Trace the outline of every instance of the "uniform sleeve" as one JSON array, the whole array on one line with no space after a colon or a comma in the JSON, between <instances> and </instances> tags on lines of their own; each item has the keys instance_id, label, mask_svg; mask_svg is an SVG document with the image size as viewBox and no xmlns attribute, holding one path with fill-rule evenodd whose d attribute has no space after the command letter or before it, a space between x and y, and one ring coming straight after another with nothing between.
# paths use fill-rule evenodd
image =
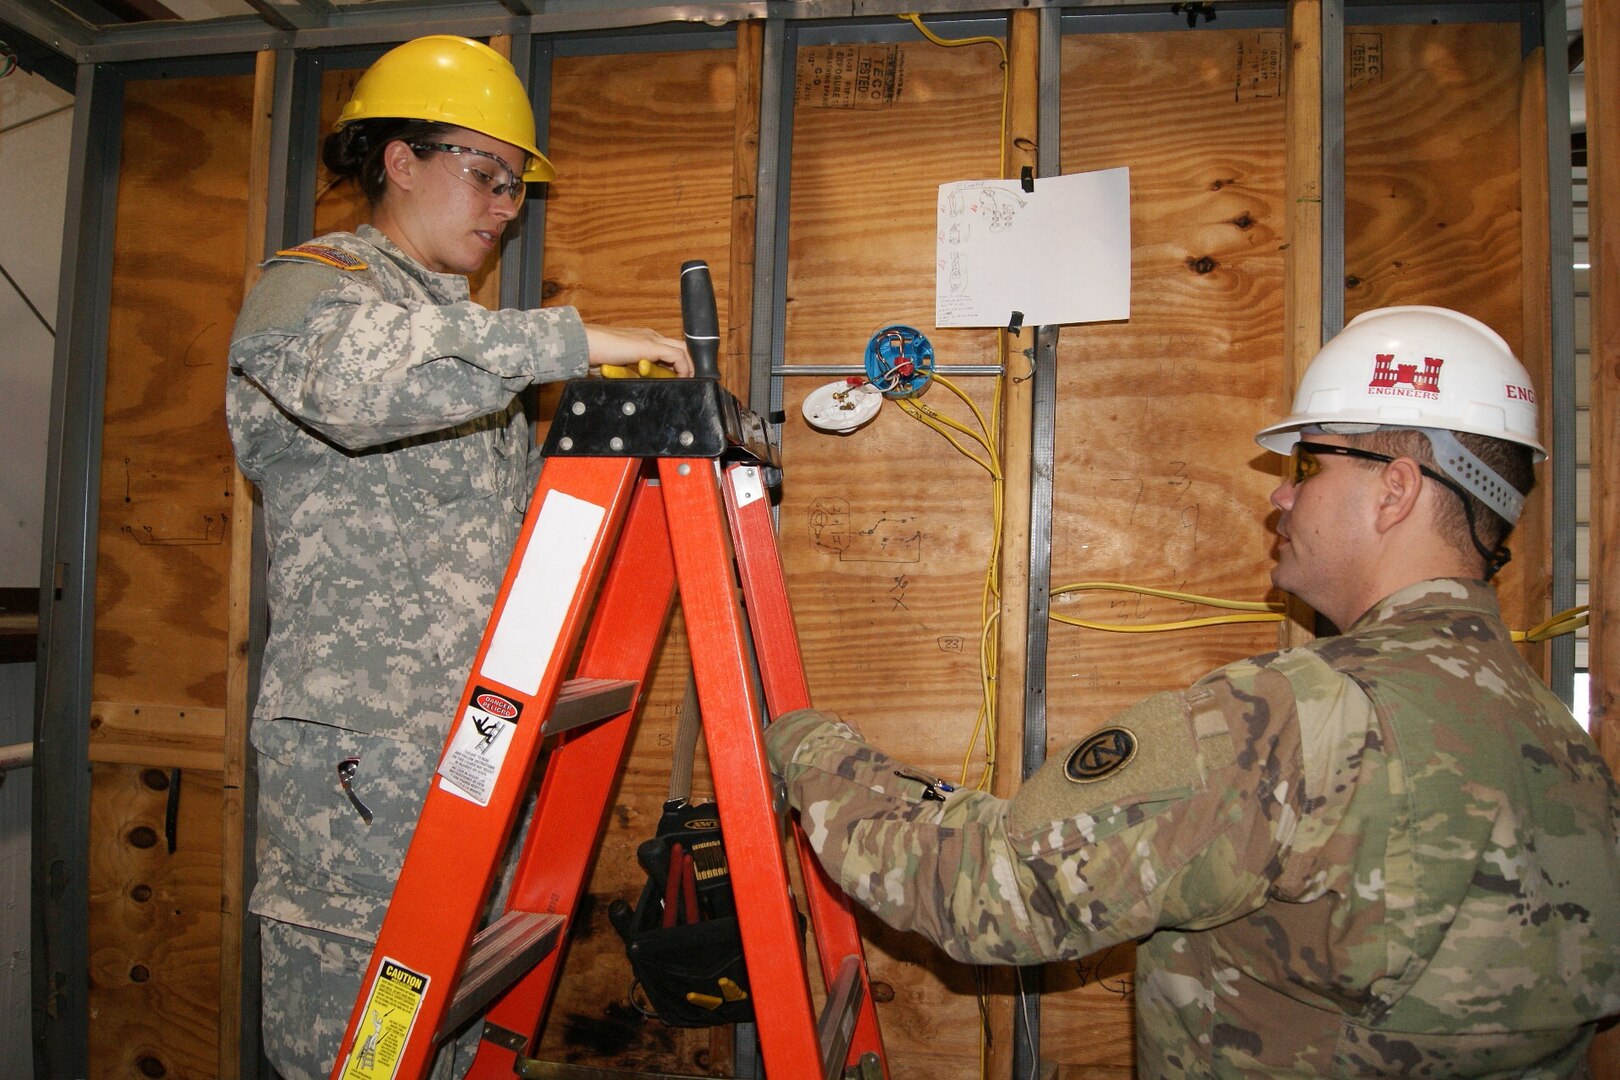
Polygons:
<instances>
[{"instance_id":1,"label":"uniform sleeve","mask_svg":"<svg viewBox=\"0 0 1620 1080\"><path fill-rule=\"evenodd\" d=\"M1298 772L1299 746L1287 681L1258 671L1259 692L1224 677L1181 693L1158 695L1118 715L1093 734L1056 755L1008 801L968 790L929 799L917 773L868 745L835 718L809 710L785 715L766 731L769 756L823 865L850 895L892 926L920 933L959 961L1024 964L1079 957L1163 927L1204 928L1228 921L1263 905L1288 835L1297 821L1302 787L1285 779Z\"/></svg>"},{"instance_id":2,"label":"uniform sleeve","mask_svg":"<svg viewBox=\"0 0 1620 1080\"><path fill-rule=\"evenodd\" d=\"M583 325L573 308L489 310L469 301L443 305L387 302L360 274L306 264L280 263L271 265L244 306L233 337L232 362L286 413L348 449L361 449L439 430L500 410L528 385L577 376L586 371L587 348Z\"/></svg>"}]
</instances>

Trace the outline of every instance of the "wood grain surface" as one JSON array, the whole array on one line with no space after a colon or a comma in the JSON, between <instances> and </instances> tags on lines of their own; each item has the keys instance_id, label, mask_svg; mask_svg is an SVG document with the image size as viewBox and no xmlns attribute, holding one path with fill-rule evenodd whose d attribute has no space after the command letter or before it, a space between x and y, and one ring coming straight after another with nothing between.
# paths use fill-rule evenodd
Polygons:
<instances>
[{"instance_id":1,"label":"wood grain surface","mask_svg":"<svg viewBox=\"0 0 1620 1080\"><path fill-rule=\"evenodd\" d=\"M1275 467L1249 438L1286 403L1283 269L1292 212L1284 198L1287 176L1282 29L1230 30L1208 27L1192 32L1066 37L1063 46L1063 171L1131 168L1132 302L1129 322L1064 328L1059 345L1052 586L1100 580L1254 601L1269 593L1266 495L1275 484ZM1048 750L1054 753L1147 694L1186 685L1209 668L1274 646L1275 628L1244 626L1123 635L1054 624L1048 666ZM1042 1057L1082 1076L1106 1076L1132 1062L1130 948L1124 947L1046 969L1048 992L1042 1006ZM1212 614L1207 608L1121 593L1055 595L1052 610L1099 622L1140 625Z\"/></svg>"},{"instance_id":2,"label":"wood grain surface","mask_svg":"<svg viewBox=\"0 0 1620 1080\"><path fill-rule=\"evenodd\" d=\"M1290 204L1283 30L1068 35L1062 45L1063 172L1130 166L1133 310L1129 322L1063 328L1058 359L1053 585L1098 578L1244 599L1272 598L1268 495L1277 469L1251 433L1288 407L1285 261L1291 233L1315 218ZM195 996L191 973L203 970L183 927L144 984L128 975L141 955L161 955L122 896L155 873L141 860L163 860L160 795L150 768L212 763L206 738L147 764L137 749L158 716L212 724L223 703L230 456L219 417L219 363L241 289L239 180L247 152L248 81L155 85L132 95L129 145L149 145L142 160L127 160L109 375L96 699L98 911L113 913L93 943L108 1062L144 1044L143 1022ZM799 405L828 379L790 376L784 382L782 551L814 699L908 762L972 783L985 773L973 725L980 705L981 596L995 525L989 476L937 435L889 404L869 426L843 437L814 432ZM815 84L816 66L841 47L806 47L793 60L800 85L794 108L785 313L786 365L858 363L872 333L894 323L921 328L945 365L997 361L996 332L933 328L936 189L941 182L1000 175L1001 60L995 48L871 43L851 48L891 73L883 92L866 97ZM1521 76L1514 25L1355 27L1346 36L1347 315L1389 302L1450 304L1480 316L1518 344L1524 328L1520 199ZM575 305L590 320L680 331L676 274L686 258L710 262L721 313L730 303L747 245L738 247L735 201L753 190L736 175L754 97L738 83L738 50L556 57L547 150L560 177L530 199L528 218L545 213L544 302ZM732 1067L723 1032L683 1031L646 1019L633 1006L622 942L604 917L615 898L633 901L643 879L634 845L653 835L686 681L685 641L678 616L671 622L571 944L540 1055L601 1066L724 1073ZM1127 636L1054 625L1048 673L1048 746L1054 753L1141 696L1185 685L1214 666L1276 646L1270 625ZM928 944L862 917L875 993L895 1079L973 1075L980 1055L977 979ZM1043 970L1042 1059L1063 1077L1111 1080L1131 1075L1132 956L1128 946ZM1201 615L1179 602L1123 596L1058 597L1053 609L1102 620L1137 624ZM353 190L321 184L316 230L353 227L366 211ZM173 1076L201 1056L202 1037L181 1024L164 1060ZM359 72L328 72L323 90L323 134ZM181 131L204 149L201 154L150 153L153 136ZM956 381L987 418L993 416L992 380L966 376ZM970 427L976 419L942 384L923 400ZM156 813L158 843L131 851L128 835ZM1510 576L1545 573L1542 556L1521 551ZM193 847L169 871L193 887ZM163 737L190 745L191 728L164 724Z\"/></svg>"},{"instance_id":3,"label":"wood grain surface","mask_svg":"<svg viewBox=\"0 0 1620 1080\"><path fill-rule=\"evenodd\" d=\"M1383 56L1378 72L1348 86L1345 105L1345 318L1367 309L1397 304L1427 304L1453 308L1482 320L1500 333L1517 353L1535 363L1539 341L1526 341L1521 200L1521 65L1518 27L1513 24L1467 24L1443 26L1359 26L1348 38ZM1515 557L1495 581L1508 625L1521 629L1542 621L1550 560L1545 533L1538 534L1536 500L1532 500L1527 530L1509 542ZM1529 117L1543 132L1525 135L1545 142L1543 116ZM1542 466L1537 479L1546 484L1551 478ZM1551 394L1544 371L1540 391Z\"/></svg>"},{"instance_id":4,"label":"wood grain surface","mask_svg":"<svg viewBox=\"0 0 1620 1080\"><path fill-rule=\"evenodd\" d=\"M90 1055L93 1076L221 1076L220 982L235 983L236 957L222 958L222 784L230 568L234 506L232 454L224 421L225 358L231 326L242 296L253 83L252 75L135 81L127 85L114 245L101 468L90 754L93 765L90 836ZM177 766L181 793L173 853L164 839L164 812Z\"/></svg>"},{"instance_id":5,"label":"wood grain surface","mask_svg":"<svg viewBox=\"0 0 1620 1080\"><path fill-rule=\"evenodd\" d=\"M817 706L840 714L894 756L956 781L967 757L969 783L984 776L983 750L970 751L981 695L978 658L984 581L996 531L990 477L928 428L888 404L869 425L845 437L814 431L802 417L802 402L827 376L785 378L780 544L812 693ZM995 330L934 329L937 186L948 181L1000 176L1001 54L993 45L945 48L912 37L902 43L842 47L893 74L888 95L875 105L804 89L839 52L831 47L801 48L796 66L801 95L794 111L784 361L793 364L860 364L870 336L887 325L910 325L929 337L940 365L996 363ZM912 935L898 934L862 915L866 952L892 1077L974 1076L979 1069L980 1027L974 973ZM934 385L922 400L975 430L976 418L944 386ZM985 376L955 380L991 421L993 382Z\"/></svg>"},{"instance_id":6,"label":"wood grain surface","mask_svg":"<svg viewBox=\"0 0 1620 1080\"><path fill-rule=\"evenodd\" d=\"M543 297L547 305L573 305L588 322L648 327L680 337L679 275L683 261L700 258L709 263L720 314L729 308L736 62L733 51L723 50L555 58L548 152L560 175L526 214L544 213L546 234ZM666 794L689 668L684 632L678 611L661 648L633 733L631 744L546 1025L538 1056L606 1067L723 1074L731 1067L729 1029L673 1029L636 1011L624 943L605 918L609 902L620 897L634 905L646 876L635 861L636 844L653 836ZM694 795L712 797L702 745L692 784Z\"/></svg>"},{"instance_id":7,"label":"wood grain surface","mask_svg":"<svg viewBox=\"0 0 1620 1080\"><path fill-rule=\"evenodd\" d=\"M1285 123L1261 58L1275 46L1271 31L1201 31L1197 44L1178 34L1064 43L1065 71L1076 64L1085 81L1065 82L1065 170L1129 163L1133 182L1133 309L1129 326L1066 329L1060 363L1054 586L1069 578L1106 578L1242 599L1271 598L1267 492L1275 483L1275 464L1253 446L1249 435L1286 409L1293 377L1283 362L1280 261L1300 217L1285 203ZM1457 306L1491 322L1513 341L1520 330L1518 36L1513 26L1358 27L1346 37L1347 315L1393 302ZM1135 637L1056 627L1066 645L1053 647L1048 690L1052 744L1060 745L1141 695L1184 685L1209 668L1268 648L1269 629L1230 628ZM1081 985L1043 1002L1043 1058L1064 1063L1059 1075L1104 1077L1129 1058L1125 975L1110 989L1093 956L1063 976ZM1101 620L1148 621L1194 614L1182 604L1119 598L1076 602ZM1544 573L1545 554L1530 550L1516 572ZM1151 125L1127 125L1127 101L1156 117ZM1112 1014L1093 1005L1117 998Z\"/></svg>"}]
</instances>

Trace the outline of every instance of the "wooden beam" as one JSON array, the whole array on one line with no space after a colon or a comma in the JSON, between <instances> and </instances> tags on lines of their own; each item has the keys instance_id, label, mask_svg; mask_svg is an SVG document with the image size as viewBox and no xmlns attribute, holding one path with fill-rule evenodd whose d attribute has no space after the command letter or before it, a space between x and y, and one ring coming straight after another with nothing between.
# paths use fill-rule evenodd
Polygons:
<instances>
[{"instance_id":1,"label":"wooden beam","mask_svg":"<svg viewBox=\"0 0 1620 1080\"><path fill-rule=\"evenodd\" d=\"M164 704L97 701L92 703L88 757L92 763L161 766L222 772L221 732L225 722L225 709L198 707L179 707Z\"/></svg>"},{"instance_id":2,"label":"wooden beam","mask_svg":"<svg viewBox=\"0 0 1620 1080\"><path fill-rule=\"evenodd\" d=\"M1285 85L1287 122L1286 207L1287 246L1284 262L1284 309L1285 343L1282 384L1278 386L1273 416L1287 416L1295 390L1309 361L1323 344L1321 331L1323 303L1323 122L1322 10L1320 0L1291 0L1288 6ZM1311 638L1316 615L1297 597L1286 596L1290 618L1279 625L1279 647L1300 645Z\"/></svg>"},{"instance_id":3,"label":"wooden beam","mask_svg":"<svg viewBox=\"0 0 1620 1080\"><path fill-rule=\"evenodd\" d=\"M497 249L496 257L487 263L478 275L474 275L470 280L472 299L483 306L492 310L500 308L501 264L504 252L511 243L507 243ZM489 38L488 45L500 55L509 60L511 56L512 38L508 35L496 35ZM507 231L508 238L516 235L519 222L515 220ZM531 213L539 212L537 207L531 209Z\"/></svg>"},{"instance_id":4,"label":"wooden beam","mask_svg":"<svg viewBox=\"0 0 1620 1080\"><path fill-rule=\"evenodd\" d=\"M1586 88L1590 267L1591 271L1591 530L1590 617L1591 729L1612 769L1620 769L1620 596L1620 500L1615 495L1616 466L1620 461L1620 272L1620 230L1605 221L1605 215L1620 212L1620 22L1606 5L1592 5L1585 18Z\"/></svg>"},{"instance_id":5,"label":"wooden beam","mask_svg":"<svg viewBox=\"0 0 1620 1080\"><path fill-rule=\"evenodd\" d=\"M241 1039L243 1021L242 948L246 918L246 784L250 686L250 638L255 611L252 590L255 491L239 469L233 466L232 475L226 669L226 695L222 749L221 951L219 1060L221 1077L241 1075ZM256 283L267 230L273 110L277 53L265 49L256 56L243 268L244 298Z\"/></svg>"},{"instance_id":6,"label":"wooden beam","mask_svg":"<svg viewBox=\"0 0 1620 1080\"><path fill-rule=\"evenodd\" d=\"M1591 545L1589 613L1590 728L1611 770L1620 771L1620 629L1620 503L1616 496L1616 466L1620 461L1620 256L1620 231L1604 218L1620 211L1620 26L1612 4L1588 4L1584 14L1591 303ZM1594 1043L1590 1061L1593 1076L1620 1076L1620 1029L1612 1029Z\"/></svg>"},{"instance_id":7,"label":"wooden beam","mask_svg":"<svg viewBox=\"0 0 1620 1080\"><path fill-rule=\"evenodd\" d=\"M764 26L760 21L749 21L736 25L736 64L731 227L725 344L721 361L721 382L744 403L751 398L751 342L756 221Z\"/></svg>"},{"instance_id":8,"label":"wooden beam","mask_svg":"<svg viewBox=\"0 0 1620 1080\"><path fill-rule=\"evenodd\" d=\"M1002 381L1001 446L1003 511L1000 538L1000 595L995 692L997 735L991 792L1009 798L1022 783L1023 733L1026 702L1032 497L1034 380L1030 378L1036 328L1028 327L1016 339L1007 331L998 331L998 353L1004 372ZM1002 168L1004 177L1019 178L1024 168L1036 169L1040 83L1040 17L1037 11L1025 10L1009 14L1007 50L1007 95ZM1016 968L992 968L989 979L988 1022L990 1039L988 1076L1012 1075Z\"/></svg>"},{"instance_id":9,"label":"wooden beam","mask_svg":"<svg viewBox=\"0 0 1620 1080\"><path fill-rule=\"evenodd\" d=\"M1523 330L1518 352L1540 394L1539 428L1543 443L1550 445L1552 428L1552 366L1550 212L1546 79L1546 50L1540 47L1526 57L1521 67L1519 130ZM1513 534L1520 574L1503 578L1497 588L1518 592L1514 608L1524 613L1526 625L1532 625L1551 615L1551 553L1552 485L1543 481L1531 494ZM1549 649L1544 642L1520 646L1523 654L1544 680L1549 676Z\"/></svg>"},{"instance_id":10,"label":"wooden beam","mask_svg":"<svg viewBox=\"0 0 1620 1080\"><path fill-rule=\"evenodd\" d=\"M1033 432L1033 380L1029 378L1035 330L1027 327L1018 337L998 330L1000 359L1005 369L1001 423L1003 514L1001 538L1001 606L997 676L997 761L991 790L1007 798L1021 785L1020 762L1023 725L1030 559L1029 555ZM1024 167L1035 168L1039 82L1039 12L1025 9L1009 15L1009 99L1004 176L1017 179Z\"/></svg>"}]
</instances>

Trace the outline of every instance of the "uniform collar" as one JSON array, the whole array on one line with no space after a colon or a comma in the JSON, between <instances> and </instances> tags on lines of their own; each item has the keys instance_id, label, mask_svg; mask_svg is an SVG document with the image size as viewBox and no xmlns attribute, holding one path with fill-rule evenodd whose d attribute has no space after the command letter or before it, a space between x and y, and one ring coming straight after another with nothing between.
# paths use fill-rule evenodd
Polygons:
<instances>
[{"instance_id":1,"label":"uniform collar","mask_svg":"<svg viewBox=\"0 0 1620 1080\"><path fill-rule=\"evenodd\" d=\"M430 270L408 255L384 233L370 224L364 223L357 226L356 235L388 258L410 277L414 279L440 303L452 303L467 300L470 296L470 286L466 276L454 273L441 273Z\"/></svg>"},{"instance_id":2,"label":"uniform collar","mask_svg":"<svg viewBox=\"0 0 1620 1080\"><path fill-rule=\"evenodd\" d=\"M1457 578L1442 578L1423 581L1405 586L1380 600L1357 620L1350 629L1358 629L1400 618L1408 618L1417 613L1428 610L1475 610L1499 619L1500 611L1497 595L1489 585L1482 581Z\"/></svg>"}]
</instances>

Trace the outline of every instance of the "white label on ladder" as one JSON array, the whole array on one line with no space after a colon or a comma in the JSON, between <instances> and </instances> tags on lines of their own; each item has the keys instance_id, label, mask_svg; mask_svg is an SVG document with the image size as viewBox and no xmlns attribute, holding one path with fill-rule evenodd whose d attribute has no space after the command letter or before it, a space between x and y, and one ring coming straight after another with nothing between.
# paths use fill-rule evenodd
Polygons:
<instances>
[{"instance_id":1,"label":"white label on ladder","mask_svg":"<svg viewBox=\"0 0 1620 1080\"><path fill-rule=\"evenodd\" d=\"M605 508L553 489L547 495L479 672L485 677L533 696L537 691L555 649L572 596L570 589L558 588L558 582L579 581L606 514Z\"/></svg>"},{"instance_id":2,"label":"white label on ladder","mask_svg":"<svg viewBox=\"0 0 1620 1080\"><path fill-rule=\"evenodd\" d=\"M392 1080L396 1075L401 1053L407 1043L431 977L406 968L390 958L382 957L369 992L366 1006L342 1075L343 1080Z\"/></svg>"},{"instance_id":3,"label":"white label on ladder","mask_svg":"<svg viewBox=\"0 0 1620 1080\"><path fill-rule=\"evenodd\" d=\"M442 777L441 788L483 806L488 806L511 741L510 736L522 712L522 705L484 687L477 685L466 710L460 720L437 772Z\"/></svg>"}]
</instances>

